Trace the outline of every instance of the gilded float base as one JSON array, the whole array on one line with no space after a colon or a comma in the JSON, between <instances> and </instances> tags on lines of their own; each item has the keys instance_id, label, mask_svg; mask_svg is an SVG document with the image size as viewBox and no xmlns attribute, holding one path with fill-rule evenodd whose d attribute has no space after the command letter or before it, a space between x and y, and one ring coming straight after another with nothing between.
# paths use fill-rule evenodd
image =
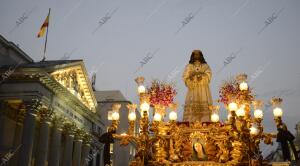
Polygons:
<instances>
[{"instance_id":1,"label":"gilded float base","mask_svg":"<svg viewBox=\"0 0 300 166\"><path fill-rule=\"evenodd\" d=\"M200 103L195 103L191 104L188 104L184 106L183 121L190 122L197 122L195 121L204 122L210 122L210 118L211 112L208 107L208 104L206 103L198 104Z\"/></svg>"},{"instance_id":2,"label":"gilded float base","mask_svg":"<svg viewBox=\"0 0 300 166\"><path fill-rule=\"evenodd\" d=\"M147 166L247 166L250 164L245 162L243 163L239 163L235 164L229 163L218 163L211 161L189 161L177 163L162 164L162 163L155 162L149 161L151 162L148 162ZM258 164L253 164L253 166L289 166L290 164L290 162L275 162L269 163L265 161L262 165ZM139 166L143 165L140 163L135 162L137 161L133 161L129 164L132 166Z\"/></svg>"}]
</instances>

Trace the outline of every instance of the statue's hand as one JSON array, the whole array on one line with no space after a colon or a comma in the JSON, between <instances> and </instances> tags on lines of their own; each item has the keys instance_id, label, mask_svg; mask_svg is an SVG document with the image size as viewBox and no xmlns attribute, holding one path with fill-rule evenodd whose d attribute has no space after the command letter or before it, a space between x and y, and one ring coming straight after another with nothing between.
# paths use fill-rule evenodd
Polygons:
<instances>
[{"instance_id":1,"label":"statue's hand","mask_svg":"<svg viewBox=\"0 0 300 166\"><path fill-rule=\"evenodd\" d=\"M202 80L202 76L201 75L197 75L197 77L196 75L197 81L201 81Z\"/></svg>"},{"instance_id":2,"label":"statue's hand","mask_svg":"<svg viewBox=\"0 0 300 166\"><path fill-rule=\"evenodd\" d=\"M203 72L200 73L201 77L205 77L207 75Z\"/></svg>"},{"instance_id":3,"label":"statue's hand","mask_svg":"<svg viewBox=\"0 0 300 166\"><path fill-rule=\"evenodd\" d=\"M189 76L190 79L193 80L196 74L197 73L192 72Z\"/></svg>"},{"instance_id":4,"label":"statue's hand","mask_svg":"<svg viewBox=\"0 0 300 166\"><path fill-rule=\"evenodd\" d=\"M195 82L196 82L200 80L201 80L201 76L199 75L195 75L190 79Z\"/></svg>"}]
</instances>

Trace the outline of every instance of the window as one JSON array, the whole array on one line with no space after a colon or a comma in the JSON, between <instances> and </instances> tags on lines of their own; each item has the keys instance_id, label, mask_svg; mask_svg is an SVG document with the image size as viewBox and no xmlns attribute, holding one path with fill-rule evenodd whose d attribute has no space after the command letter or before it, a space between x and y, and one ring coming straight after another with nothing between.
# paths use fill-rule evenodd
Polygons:
<instances>
[{"instance_id":1,"label":"window","mask_svg":"<svg viewBox=\"0 0 300 166\"><path fill-rule=\"evenodd\" d=\"M108 118L107 116L108 120L112 120L112 115L113 111L108 111Z\"/></svg>"},{"instance_id":2,"label":"window","mask_svg":"<svg viewBox=\"0 0 300 166\"><path fill-rule=\"evenodd\" d=\"M110 146L110 154L113 154L113 143L111 143Z\"/></svg>"}]
</instances>

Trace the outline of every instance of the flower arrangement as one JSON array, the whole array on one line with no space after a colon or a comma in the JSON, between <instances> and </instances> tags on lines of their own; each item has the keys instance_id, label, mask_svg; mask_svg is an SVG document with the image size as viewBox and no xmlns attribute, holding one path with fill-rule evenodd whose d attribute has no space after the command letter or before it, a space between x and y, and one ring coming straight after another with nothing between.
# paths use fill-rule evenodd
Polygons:
<instances>
[{"instance_id":1,"label":"flower arrangement","mask_svg":"<svg viewBox=\"0 0 300 166\"><path fill-rule=\"evenodd\" d=\"M224 103L224 105L228 105L229 104L232 97L233 97L234 95L235 97L238 92L238 84L236 80L230 79L229 81L225 81L220 88L219 93L219 98L221 98L217 101L220 102Z\"/></svg>"},{"instance_id":2,"label":"flower arrangement","mask_svg":"<svg viewBox=\"0 0 300 166\"><path fill-rule=\"evenodd\" d=\"M238 103L245 103L243 102L251 103L254 99L254 94L253 96L252 91L249 87L248 90L243 91L239 89L239 84L237 80L235 79L231 79L229 80L224 82L221 87L219 91L219 98L218 102L221 102L226 106L233 100Z\"/></svg>"},{"instance_id":3,"label":"flower arrangement","mask_svg":"<svg viewBox=\"0 0 300 166\"><path fill-rule=\"evenodd\" d=\"M148 88L148 92L150 96L150 106L154 107L155 105L159 105L167 107L174 102L174 98L177 93L173 85L166 83L161 82L157 80L153 80L150 87Z\"/></svg>"}]
</instances>

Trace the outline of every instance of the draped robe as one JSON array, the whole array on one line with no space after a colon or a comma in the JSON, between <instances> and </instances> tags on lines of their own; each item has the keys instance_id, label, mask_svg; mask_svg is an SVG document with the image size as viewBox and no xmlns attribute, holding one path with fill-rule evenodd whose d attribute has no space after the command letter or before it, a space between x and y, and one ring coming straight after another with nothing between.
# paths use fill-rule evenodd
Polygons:
<instances>
[{"instance_id":1,"label":"draped robe","mask_svg":"<svg viewBox=\"0 0 300 166\"><path fill-rule=\"evenodd\" d=\"M194 121L206 122L210 121L210 116L211 112L208 108L209 105L212 105L212 98L210 88L209 86L212 75L211 69L210 68L208 64L204 63L201 64L200 62L195 62L192 64L188 64L185 68L185 70L183 74L183 79L188 89L187 96L186 94L184 113L183 117L183 121L195 122Z\"/></svg>"}]
</instances>

